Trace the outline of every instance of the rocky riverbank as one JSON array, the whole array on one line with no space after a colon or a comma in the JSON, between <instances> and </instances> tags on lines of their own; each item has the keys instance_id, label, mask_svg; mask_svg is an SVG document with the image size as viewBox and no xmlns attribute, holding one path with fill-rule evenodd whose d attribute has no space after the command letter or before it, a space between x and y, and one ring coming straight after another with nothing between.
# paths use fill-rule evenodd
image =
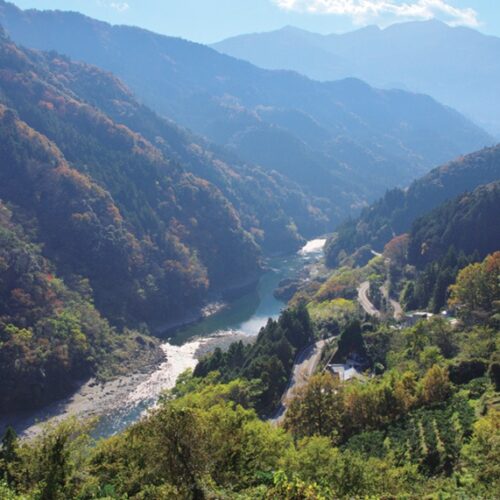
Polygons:
<instances>
[{"instance_id":1,"label":"rocky riverbank","mask_svg":"<svg viewBox=\"0 0 500 500\"><path fill-rule=\"evenodd\" d=\"M13 426L18 434L24 438L31 438L40 433L44 425L57 423L69 417L76 417L83 420L93 418L105 418L110 415L131 411L147 402L147 407L152 409L163 391L173 388L179 375L188 369L193 369L200 358L218 347L225 348L232 342L242 338L246 341L252 340L233 332L201 339L197 339L180 346L175 346L167 342L160 345L162 356L157 356L155 362L143 367L132 374L120 376L112 380L100 383L95 379L91 379L82 384L72 395L35 412L11 414L0 418L0 433L9 425Z\"/></svg>"},{"instance_id":2,"label":"rocky riverbank","mask_svg":"<svg viewBox=\"0 0 500 500\"><path fill-rule=\"evenodd\" d=\"M89 380L82 384L74 394L39 411L0 418L0 430L10 423L23 436L30 437L40 432L42 422L56 422L71 416L81 419L100 417L95 436L108 436L118 432L139 419L147 410L155 406L162 392L173 387L179 375L187 369L194 368L198 359L218 347L225 348L232 342L239 340L251 342L270 317L277 317L284 304L273 297L273 292L280 281L290 277L309 278L316 273L325 239L309 242L298 254L270 261L268 272L261 276L258 287L253 286L254 290L234 300L227 297L211 304L193 317L194 325L189 331L174 335L171 341L162 343L159 348L151 345L151 353L160 352L151 364L137 358L135 368L126 365L117 378L103 383L96 380Z\"/></svg>"}]
</instances>

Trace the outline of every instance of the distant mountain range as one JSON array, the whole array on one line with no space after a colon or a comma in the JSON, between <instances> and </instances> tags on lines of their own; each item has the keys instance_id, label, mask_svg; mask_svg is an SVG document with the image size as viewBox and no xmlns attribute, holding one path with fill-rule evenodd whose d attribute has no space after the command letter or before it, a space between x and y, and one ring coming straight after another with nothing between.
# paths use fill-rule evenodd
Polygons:
<instances>
[{"instance_id":1,"label":"distant mountain range","mask_svg":"<svg viewBox=\"0 0 500 500\"><path fill-rule=\"evenodd\" d=\"M290 69L321 81L335 80L347 77L357 77L375 86L383 88L399 88L431 95L439 101L455 108L495 135L500 139L500 38L484 35L472 29L461 27L451 27L439 21L428 21L396 24L384 29L372 26L344 34L320 35L292 27L287 27L277 31L237 36L212 45L219 51L268 69Z\"/></svg>"},{"instance_id":2,"label":"distant mountain range","mask_svg":"<svg viewBox=\"0 0 500 500\"><path fill-rule=\"evenodd\" d=\"M459 114L428 97L398 90L377 90L356 79L348 79L332 83L320 83L288 71L269 71L221 54L210 48L178 39L158 35L138 28L108 25L74 13L23 11L8 3L0 1L0 22L16 42L36 49L53 50L113 72L127 84L143 103L162 115L222 146L247 163L259 165L281 185L293 184L295 191L306 195L309 200L300 202L307 210L293 218L299 230L304 235L317 233L321 224L310 225L311 217L306 212L323 221L323 230L330 229L346 215L382 194L388 186L405 185L434 166L494 142L490 136ZM113 116L120 123L128 123L125 110ZM289 203L286 212L294 212L295 203Z\"/></svg>"},{"instance_id":3,"label":"distant mountain range","mask_svg":"<svg viewBox=\"0 0 500 500\"><path fill-rule=\"evenodd\" d=\"M496 249L500 243L500 229L497 223L490 223L499 217L489 205L485 204L484 214L478 209L481 205L463 195L483 185L493 183L500 179L500 145L467 155L433 170L425 176L413 182L407 190L395 189L387 192L384 197L363 210L360 216L341 225L327 244L326 257L328 264L333 267L339 266L346 256L353 254L370 255L370 249L381 252L386 244L395 236L410 232L415 222L420 219L423 229L413 228L418 235L414 239L417 243L413 244L411 252L413 262L425 261L433 252L434 247L446 247L452 244L469 252L474 248L484 249L484 254ZM482 214L489 221L486 227L476 228L482 238L475 238L474 224L480 223ZM424 241L428 241L429 251L427 256L417 256ZM493 191L487 189L476 192L477 199L487 196ZM439 241L444 240L447 244L430 244L431 239ZM443 204L460 196L460 198L443 208ZM474 213L474 218L467 219L468 213ZM493 192L498 195L498 185ZM468 212L469 204L473 209ZM489 239L489 244L483 243Z\"/></svg>"}]
</instances>

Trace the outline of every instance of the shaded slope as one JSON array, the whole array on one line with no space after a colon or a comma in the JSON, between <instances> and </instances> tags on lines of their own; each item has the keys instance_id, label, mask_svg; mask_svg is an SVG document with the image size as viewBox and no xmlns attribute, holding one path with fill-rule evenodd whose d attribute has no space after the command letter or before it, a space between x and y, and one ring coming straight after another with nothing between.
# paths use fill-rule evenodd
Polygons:
<instances>
[{"instance_id":1,"label":"shaded slope","mask_svg":"<svg viewBox=\"0 0 500 500\"><path fill-rule=\"evenodd\" d=\"M451 246L458 252L462 252L466 255L476 254L479 260L484 259L487 255L500 249L500 181L477 187L473 192L464 194L438 207L414 222L412 226L408 251L408 259L411 263L421 267L430 262L443 258Z\"/></svg>"},{"instance_id":2,"label":"shaded slope","mask_svg":"<svg viewBox=\"0 0 500 500\"><path fill-rule=\"evenodd\" d=\"M89 180L69 168L53 145L17 119L12 112L0 105L0 155L2 159L0 173L0 197L20 202L21 206L10 203L8 207L0 201L0 378L0 413L38 407L67 394L82 380L94 375L109 376L127 368L131 363L137 366L152 362L155 356L155 344L147 341L136 332L116 330L102 317L93 304L92 290L87 279L74 275L65 282L57 274L57 268L79 258L83 267L93 259L93 270L129 289L127 256L132 256L134 240L125 230L121 219L108 195ZM42 246L33 241L44 241L45 250L57 260L57 266L42 255ZM20 175L24 181L18 183Z\"/></svg>"}]
</instances>

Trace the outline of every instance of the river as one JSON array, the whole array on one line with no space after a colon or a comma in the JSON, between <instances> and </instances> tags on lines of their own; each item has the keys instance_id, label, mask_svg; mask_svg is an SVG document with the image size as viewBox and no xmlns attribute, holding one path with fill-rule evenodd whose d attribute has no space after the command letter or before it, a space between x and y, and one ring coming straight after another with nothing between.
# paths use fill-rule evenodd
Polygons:
<instances>
[{"instance_id":1,"label":"river","mask_svg":"<svg viewBox=\"0 0 500 500\"><path fill-rule=\"evenodd\" d=\"M216 334L228 334L233 332L246 335L255 336L265 324L269 318L277 318L284 305L282 301L275 298L273 294L282 280L295 277L308 264L318 259L322 255L325 239L310 240L300 251L295 254L284 257L270 258L266 266L270 269L260 279L258 285L255 289L233 301L222 311L209 317L202 321L177 330L170 334L169 342L176 345L181 345L191 338L196 337L206 337Z\"/></svg>"},{"instance_id":2,"label":"river","mask_svg":"<svg viewBox=\"0 0 500 500\"><path fill-rule=\"evenodd\" d=\"M174 386L178 376L186 370L195 368L200 351L218 344L226 344L235 339L245 337L254 337L270 318L277 318L285 304L274 297L274 292L282 280L295 277L310 264L318 260L322 255L325 239L310 240L297 254L269 259L267 263L268 271L262 275L257 286L253 290L230 302L218 312L194 324L180 328L169 333L161 347L165 353L167 359L154 372L147 375L133 377L124 377L109 383L99 386L88 383L72 396L45 409L18 420L14 427L25 436L35 435L39 431L40 427L37 421L58 420L71 415L82 417L99 416L100 418L94 432L94 437L106 437L119 432L139 419L149 409L155 406L162 392Z\"/></svg>"}]
</instances>

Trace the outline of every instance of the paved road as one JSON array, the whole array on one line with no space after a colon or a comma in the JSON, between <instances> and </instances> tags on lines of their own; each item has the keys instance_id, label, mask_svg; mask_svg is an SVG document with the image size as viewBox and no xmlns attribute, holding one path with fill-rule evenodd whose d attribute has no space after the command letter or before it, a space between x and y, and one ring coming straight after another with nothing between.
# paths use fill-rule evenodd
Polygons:
<instances>
[{"instance_id":1,"label":"paved road","mask_svg":"<svg viewBox=\"0 0 500 500\"><path fill-rule=\"evenodd\" d=\"M359 286L358 291L358 300L362 307L368 314L376 317L380 317L381 315L380 311L378 311L368 298L368 293L370 284L369 281L365 281Z\"/></svg>"},{"instance_id":2,"label":"paved road","mask_svg":"<svg viewBox=\"0 0 500 500\"><path fill-rule=\"evenodd\" d=\"M394 319L398 320L402 319L405 315L405 314L400 304L400 303L395 300L390 298L389 295L387 287L385 285L380 288L381 292L386 299L390 304L393 310L393 315Z\"/></svg>"},{"instance_id":3,"label":"paved road","mask_svg":"<svg viewBox=\"0 0 500 500\"><path fill-rule=\"evenodd\" d=\"M404 318L405 314L399 302L396 301L392 299L389 299L392 307L394 311L394 317L396 320L400 320Z\"/></svg>"},{"instance_id":4,"label":"paved road","mask_svg":"<svg viewBox=\"0 0 500 500\"><path fill-rule=\"evenodd\" d=\"M276 425L283 421L289 403L293 398L296 391L305 385L309 379L314 373L320 360L322 351L327 341L323 339L305 348L296 358L291 379L282 398L280 406L275 415L269 421Z\"/></svg>"}]
</instances>

